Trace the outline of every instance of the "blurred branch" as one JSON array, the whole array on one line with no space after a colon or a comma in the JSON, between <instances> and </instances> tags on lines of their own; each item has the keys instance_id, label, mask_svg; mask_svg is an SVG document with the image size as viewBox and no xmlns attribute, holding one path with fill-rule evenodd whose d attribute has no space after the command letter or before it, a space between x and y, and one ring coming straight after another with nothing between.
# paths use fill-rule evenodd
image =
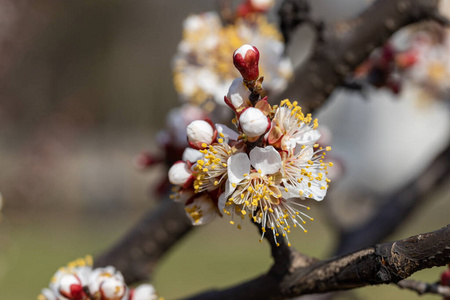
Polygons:
<instances>
[{"instance_id":1,"label":"blurred branch","mask_svg":"<svg viewBox=\"0 0 450 300\"><path fill-rule=\"evenodd\" d=\"M95 267L113 265L122 272L127 284L148 280L151 275L156 264L162 256L168 252L168 250L192 229L191 223L188 219L181 204L168 199L163 199L156 210L147 212L139 222L114 246L99 257L95 259Z\"/></svg>"},{"instance_id":2,"label":"blurred branch","mask_svg":"<svg viewBox=\"0 0 450 300\"><path fill-rule=\"evenodd\" d=\"M220 291L213 290L186 299L192 300L251 299L286 299L301 295L351 289L363 286L396 283L403 279L420 270L437 266L442 266L450 262L450 225L439 230L415 236L402 240L380 244L346 255L326 261L309 260L305 265L305 257L302 255L297 258L292 259L289 265L282 268L287 272L277 274L272 272L276 267L277 261L268 273L242 284ZM291 253L297 253L294 249Z\"/></svg>"},{"instance_id":3,"label":"blurred branch","mask_svg":"<svg viewBox=\"0 0 450 300\"><path fill-rule=\"evenodd\" d=\"M308 59L295 70L295 79L279 98L283 99L288 98L300 101L302 108L306 113L312 111L323 105L328 97L336 87L344 84L346 76L350 74L356 67L364 61L375 48L382 46L393 33L406 25L427 20L434 20L442 24L449 24L448 20L438 12L439 0L424 1L420 0L377 0L366 10L354 19L329 25L317 26L320 37L316 43L311 55ZM285 0L281 6L279 14L284 23L288 22L288 25L282 25L283 36L291 36L297 25L303 23L295 19L301 20L305 19L304 0ZM292 15L292 11L298 12L299 16ZM300 5L294 10L295 5Z\"/></svg>"},{"instance_id":4,"label":"blurred branch","mask_svg":"<svg viewBox=\"0 0 450 300\"><path fill-rule=\"evenodd\" d=\"M438 283L435 283L431 284L419 281L413 280L402 280L397 283L397 284L400 288L405 289L411 290L416 292L420 295L427 294L436 294L445 297L449 298L450 296L450 287L446 286L443 286Z\"/></svg>"},{"instance_id":5,"label":"blurred branch","mask_svg":"<svg viewBox=\"0 0 450 300\"><path fill-rule=\"evenodd\" d=\"M385 200L383 205L379 207L373 217L358 227L350 230L345 230L340 233L339 244L334 254L341 255L379 242L394 231L410 214L431 192L436 189L444 183L450 178L450 147L447 147L433 162L427 169L420 173L420 175L395 193L391 195Z\"/></svg>"}]
</instances>

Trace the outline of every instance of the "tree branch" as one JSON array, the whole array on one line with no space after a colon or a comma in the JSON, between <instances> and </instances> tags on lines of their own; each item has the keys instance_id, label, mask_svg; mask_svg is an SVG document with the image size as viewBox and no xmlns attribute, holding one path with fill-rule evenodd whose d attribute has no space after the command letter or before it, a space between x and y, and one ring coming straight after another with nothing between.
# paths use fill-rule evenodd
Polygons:
<instances>
[{"instance_id":1,"label":"tree branch","mask_svg":"<svg viewBox=\"0 0 450 300\"><path fill-rule=\"evenodd\" d=\"M326 100L336 87L344 84L346 76L365 60L374 49L383 45L392 34L400 28L413 23L428 20L434 20L442 24L447 24L448 20L438 12L438 6L439 0L377 0L368 9L352 20L337 23L330 26L320 27L321 42L316 44L309 59L295 70L295 79L281 95L281 99L289 98L300 101L303 111L309 112L319 108ZM284 6L292 6L292 2L297 1L286 0L280 8L280 16L283 20L285 15L290 20L295 19ZM285 26L292 31L296 26ZM284 32L284 36L290 36L290 32ZM298 11L303 14L303 10Z\"/></svg>"},{"instance_id":2,"label":"tree branch","mask_svg":"<svg viewBox=\"0 0 450 300\"><path fill-rule=\"evenodd\" d=\"M96 267L103 267L109 265L113 265L122 272L127 284L148 280L152 273L154 268L161 257L168 252L169 249L191 230L193 226L186 216L185 212L181 204L168 199L164 199L156 210L147 212L139 222L114 246L106 252L94 260Z\"/></svg>"},{"instance_id":3,"label":"tree branch","mask_svg":"<svg viewBox=\"0 0 450 300\"><path fill-rule=\"evenodd\" d=\"M443 286L437 283L435 283L431 284L419 281L413 280L402 280L397 283L397 284L400 288L405 289L411 290L416 292L420 295L427 294L435 294L440 295L440 296L449 298L450 296L450 287L446 286Z\"/></svg>"},{"instance_id":4,"label":"tree branch","mask_svg":"<svg viewBox=\"0 0 450 300\"><path fill-rule=\"evenodd\" d=\"M422 269L445 265L450 262L450 225L430 233L422 234L398 241L380 244L346 255L326 261L313 261L308 265L296 266L296 259L292 261L288 272L277 277L269 272L245 283L220 291L210 291L188 298L190 300L196 300L247 299L286 299L302 295L352 289L369 285L396 283Z\"/></svg>"}]
</instances>

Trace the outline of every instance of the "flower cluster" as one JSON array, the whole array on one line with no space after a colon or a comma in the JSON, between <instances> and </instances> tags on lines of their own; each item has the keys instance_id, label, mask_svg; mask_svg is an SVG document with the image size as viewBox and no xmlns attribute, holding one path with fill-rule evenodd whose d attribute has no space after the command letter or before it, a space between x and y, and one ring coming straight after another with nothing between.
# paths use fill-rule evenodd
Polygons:
<instances>
[{"instance_id":1,"label":"flower cluster","mask_svg":"<svg viewBox=\"0 0 450 300\"><path fill-rule=\"evenodd\" d=\"M152 285L147 284L143 284L133 289L128 288L121 273L111 266L104 268L92 268L92 258L88 255L86 258L77 260L68 264L67 267L60 268L53 277L48 288L43 289L41 294L36 298L39 300L157 300L163 298L158 298Z\"/></svg>"},{"instance_id":2,"label":"flower cluster","mask_svg":"<svg viewBox=\"0 0 450 300\"><path fill-rule=\"evenodd\" d=\"M447 54L450 48L450 40L449 35L450 31L436 24L428 24L421 27L406 28L400 31L385 45L381 49L377 49L366 62L359 67L356 72L356 77L365 78L368 82L377 87L386 87L392 90L396 94L400 92L401 88L405 81L413 84L422 90L421 98L427 97L448 99L450 96L450 60Z\"/></svg>"},{"instance_id":3,"label":"flower cluster","mask_svg":"<svg viewBox=\"0 0 450 300\"><path fill-rule=\"evenodd\" d=\"M303 212L310 209L299 201L308 198L319 201L323 199L328 187L327 169L333 163L325 163L324 158L330 147L321 147L317 142L320 137L317 120L303 113L298 103L283 100L279 106L271 106L265 96L262 100L259 94L263 78L259 76L258 62L260 53L255 46L243 45L233 53L233 62L243 77L233 80L224 101L236 113L232 122L237 127L238 133L223 124L214 124L208 120L196 120L187 126L187 132L189 147L185 149L182 160L175 163L169 170L169 181L175 185L173 199L184 202L187 215L195 226L210 222L216 215L226 214L233 218L230 223L234 224L235 217L242 221L247 216L260 225L264 236L266 229L270 229L276 239L280 234L286 238L292 227L299 227L306 231L302 225L312 218Z\"/></svg>"},{"instance_id":4,"label":"flower cluster","mask_svg":"<svg viewBox=\"0 0 450 300\"><path fill-rule=\"evenodd\" d=\"M254 44L266 54L261 59L261 68L265 75L265 87L268 92L275 92L283 90L286 86L293 73L290 60L284 56L284 46L281 35L275 27L269 23L263 14L272 6L274 1L269 0L247 0L237 8L234 16L224 23L216 12L209 12L198 15L191 15L183 22L183 40L179 43L177 52L173 60L174 79L175 87L183 102L191 103L201 107L207 111L212 111L217 105L223 105L223 97L232 81L238 74L228 60L230 53L241 45L247 43Z\"/></svg>"}]
</instances>

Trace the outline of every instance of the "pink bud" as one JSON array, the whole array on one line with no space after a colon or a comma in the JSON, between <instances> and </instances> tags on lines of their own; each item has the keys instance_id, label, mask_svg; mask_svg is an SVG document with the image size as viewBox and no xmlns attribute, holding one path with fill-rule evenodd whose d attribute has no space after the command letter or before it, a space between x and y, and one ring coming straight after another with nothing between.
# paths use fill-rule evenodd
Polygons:
<instances>
[{"instance_id":1,"label":"pink bud","mask_svg":"<svg viewBox=\"0 0 450 300\"><path fill-rule=\"evenodd\" d=\"M259 75L259 69L258 65L259 61L259 52L257 48L251 45L245 44L236 50L233 54L233 61L234 65L238 70L241 74L244 80L251 81L258 79Z\"/></svg>"}]
</instances>

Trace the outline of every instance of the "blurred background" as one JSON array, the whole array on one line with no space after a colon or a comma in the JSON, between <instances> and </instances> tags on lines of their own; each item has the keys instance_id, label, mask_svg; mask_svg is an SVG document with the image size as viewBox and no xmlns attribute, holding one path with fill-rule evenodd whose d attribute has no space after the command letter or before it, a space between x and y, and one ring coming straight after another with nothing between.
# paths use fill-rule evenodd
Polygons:
<instances>
[{"instance_id":1,"label":"blurred background","mask_svg":"<svg viewBox=\"0 0 450 300\"><path fill-rule=\"evenodd\" d=\"M218 9L218 2L209 0L174 1L120 1L0 0L0 189L3 206L0 225L0 299L18 300L34 299L59 267L78 257L100 253L127 231L145 211L156 205L158 200L151 192L165 171L164 167L157 167L148 172L141 172L133 166L133 158L143 150L160 151L155 141L156 132L163 128L167 111L179 104L172 82L171 60L181 37L182 20L190 14ZM367 191L390 191L402 183L391 178L405 178L399 170L411 177L421 171L448 142L448 113L439 106L430 108L428 117L422 112L413 120L409 114L398 117L405 109L401 102L393 102L385 92L374 92L369 102L352 92L338 91L319 117L319 122L338 129L334 134L335 148L344 161L350 162L347 173L351 179L341 180L342 191L357 185L365 189L355 191L358 195ZM208 287L224 287L255 276L267 270L271 264L267 245L258 243L254 228L249 223L242 232L229 225L227 220L216 220L211 224L194 231L185 239L161 262L154 279L155 288L167 299L194 293ZM436 191L390 239L396 239L437 229L447 224L450 209L448 191ZM326 201L312 208L315 221L309 224L308 234L293 234L293 245L302 252L325 259L332 251L336 238L320 205L327 205ZM313 2L313 13L331 22L354 15L368 5L371 1L349 0L318 0ZM361 299L419 299L414 293L383 286L356 290ZM340 197L347 201L335 201L344 219L366 216L354 207L366 207L367 198ZM306 55L312 36L306 28L300 28L296 41L288 51L297 63ZM415 147L426 149L409 159L421 162L411 170L408 160L399 167L394 164L409 146L397 139L400 134ZM401 122L400 129L417 134L430 131L426 125L434 125L433 145L420 143L409 135L395 132L397 122ZM384 182L370 172L379 165L369 153L371 149L383 157L386 167L377 169ZM436 281L441 270L427 270L414 276L431 282ZM377 148L379 139L384 139L383 145L395 145L392 157L383 152L385 148ZM388 139L386 132L393 132L394 137ZM373 168L367 167L366 161L372 162Z\"/></svg>"}]
</instances>

